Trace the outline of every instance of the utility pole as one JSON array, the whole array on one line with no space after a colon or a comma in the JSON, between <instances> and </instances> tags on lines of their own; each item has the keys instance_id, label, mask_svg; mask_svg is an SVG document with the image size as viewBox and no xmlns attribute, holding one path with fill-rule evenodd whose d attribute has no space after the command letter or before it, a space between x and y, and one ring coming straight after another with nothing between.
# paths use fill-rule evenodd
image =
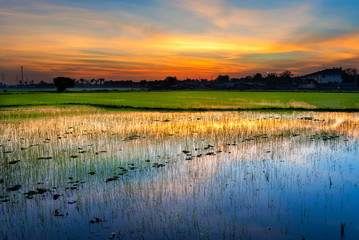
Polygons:
<instances>
[{"instance_id":1,"label":"utility pole","mask_svg":"<svg viewBox=\"0 0 359 240\"><path fill-rule=\"evenodd\" d=\"M5 85L5 76L3 71L1 74L1 76L3 85Z\"/></svg>"},{"instance_id":2,"label":"utility pole","mask_svg":"<svg viewBox=\"0 0 359 240\"><path fill-rule=\"evenodd\" d=\"M22 83L24 83L23 70L23 66L21 66L21 79Z\"/></svg>"},{"instance_id":3,"label":"utility pole","mask_svg":"<svg viewBox=\"0 0 359 240\"><path fill-rule=\"evenodd\" d=\"M355 67L354 72L354 76L355 84L355 88L357 85L357 70Z\"/></svg>"}]
</instances>

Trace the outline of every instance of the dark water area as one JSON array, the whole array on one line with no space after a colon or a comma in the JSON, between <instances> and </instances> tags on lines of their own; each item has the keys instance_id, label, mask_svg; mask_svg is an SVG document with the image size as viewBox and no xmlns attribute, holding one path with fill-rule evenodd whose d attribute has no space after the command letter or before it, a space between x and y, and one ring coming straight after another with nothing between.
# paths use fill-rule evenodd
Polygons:
<instances>
[{"instance_id":1,"label":"dark water area","mask_svg":"<svg viewBox=\"0 0 359 240\"><path fill-rule=\"evenodd\" d=\"M359 239L359 149L358 114L354 113L300 113L257 113L220 113L186 113L169 114L159 113L128 113L65 118L62 123L55 124L48 119L29 122L25 120L10 120L2 125L0 179L0 239Z\"/></svg>"}]
</instances>

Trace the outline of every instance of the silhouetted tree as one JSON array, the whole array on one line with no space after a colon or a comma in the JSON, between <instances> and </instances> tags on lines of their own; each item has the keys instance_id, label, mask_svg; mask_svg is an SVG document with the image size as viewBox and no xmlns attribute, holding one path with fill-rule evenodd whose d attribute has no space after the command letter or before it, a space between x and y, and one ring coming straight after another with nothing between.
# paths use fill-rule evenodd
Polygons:
<instances>
[{"instance_id":1,"label":"silhouetted tree","mask_svg":"<svg viewBox=\"0 0 359 240\"><path fill-rule=\"evenodd\" d=\"M290 72L292 71L285 71L280 74L280 78L285 79L289 79L294 75Z\"/></svg>"},{"instance_id":2,"label":"silhouetted tree","mask_svg":"<svg viewBox=\"0 0 359 240\"><path fill-rule=\"evenodd\" d=\"M248 82L250 82L254 79L253 78L252 76L248 76L244 77L244 80Z\"/></svg>"},{"instance_id":3,"label":"silhouetted tree","mask_svg":"<svg viewBox=\"0 0 359 240\"><path fill-rule=\"evenodd\" d=\"M71 88L75 86L75 80L67 77L57 77L52 80L57 88L57 92L63 92L67 88Z\"/></svg>"},{"instance_id":4,"label":"silhouetted tree","mask_svg":"<svg viewBox=\"0 0 359 240\"><path fill-rule=\"evenodd\" d=\"M99 78L98 81L99 84L103 85L105 80L104 78Z\"/></svg>"},{"instance_id":5,"label":"silhouetted tree","mask_svg":"<svg viewBox=\"0 0 359 240\"><path fill-rule=\"evenodd\" d=\"M230 79L228 75L219 75L216 79L217 82L229 82L229 78Z\"/></svg>"},{"instance_id":6,"label":"silhouetted tree","mask_svg":"<svg viewBox=\"0 0 359 240\"><path fill-rule=\"evenodd\" d=\"M341 76L343 80L341 81L344 83L354 83L355 81L355 79L356 69L352 68L348 68L346 69L345 69Z\"/></svg>"},{"instance_id":7,"label":"silhouetted tree","mask_svg":"<svg viewBox=\"0 0 359 240\"><path fill-rule=\"evenodd\" d=\"M166 89L173 85L175 85L177 82L177 77L168 76L164 79L163 83L163 87Z\"/></svg>"},{"instance_id":8,"label":"silhouetted tree","mask_svg":"<svg viewBox=\"0 0 359 240\"><path fill-rule=\"evenodd\" d=\"M177 80L177 77L167 76L164 81L165 83L170 85L175 84L176 84Z\"/></svg>"},{"instance_id":9,"label":"silhouetted tree","mask_svg":"<svg viewBox=\"0 0 359 240\"><path fill-rule=\"evenodd\" d=\"M268 73L265 79L266 80L266 84L268 88L272 89L276 87L278 83L278 78L276 73Z\"/></svg>"},{"instance_id":10,"label":"silhouetted tree","mask_svg":"<svg viewBox=\"0 0 359 240\"><path fill-rule=\"evenodd\" d=\"M263 80L263 78L262 74L258 73L257 72L254 76L253 74L253 80L258 82Z\"/></svg>"}]
</instances>

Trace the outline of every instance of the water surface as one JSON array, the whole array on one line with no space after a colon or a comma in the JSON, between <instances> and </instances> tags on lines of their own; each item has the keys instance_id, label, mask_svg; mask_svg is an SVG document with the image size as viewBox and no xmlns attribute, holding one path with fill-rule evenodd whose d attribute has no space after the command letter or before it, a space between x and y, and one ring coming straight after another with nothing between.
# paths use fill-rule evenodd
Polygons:
<instances>
[{"instance_id":1,"label":"water surface","mask_svg":"<svg viewBox=\"0 0 359 240\"><path fill-rule=\"evenodd\" d=\"M1 121L0 206L0 238L15 239L114 239L324 239L359 239L359 159L359 130L359 113L269 112L152 113L88 112L90 113L28 119L10 117Z\"/></svg>"}]
</instances>

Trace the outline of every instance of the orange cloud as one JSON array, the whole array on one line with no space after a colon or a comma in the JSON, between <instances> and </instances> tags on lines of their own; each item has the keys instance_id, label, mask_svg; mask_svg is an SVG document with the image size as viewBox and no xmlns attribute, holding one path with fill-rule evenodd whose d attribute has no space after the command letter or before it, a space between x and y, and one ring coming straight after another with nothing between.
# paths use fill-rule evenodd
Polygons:
<instances>
[{"instance_id":1,"label":"orange cloud","mask_svg":"<svg viewBox=\"0 0 359 240\"><path fill-rule=\"evenodd\" d=\"M105 12L48 4L36 5L32 7L43 12L37 13L20 7L4 9L0 9L2 35L0 39L0 62L5 70L18 69L21 64L33 72L45 72L52 76L63 75L75 77L103 77L115 79L156 79L163 78L167 75L175 75L180 78L191 77L209 78L221 74L230 74L234 76L253 71L280 71L286 69L300 73L315 66L339 61L343 62L358 58L359 48L359 33L352 33L326 39L313 38L305 41L299 41L301 33L296 30L315 20L315 16L310 15L311 6L304 6L294 9L259 10L234 8L226 5L225 1L217 0L209 2L203 0L195 1L183 0L174 2L174 7L193 14L186 16L194 21L202 18L210 22L210 27L204 23L198 32L172 29L170 24L153 20L149 17L133 14L116 9ZM179 18L175 14L173 18Z\"/></svg>"}]
</instances>

